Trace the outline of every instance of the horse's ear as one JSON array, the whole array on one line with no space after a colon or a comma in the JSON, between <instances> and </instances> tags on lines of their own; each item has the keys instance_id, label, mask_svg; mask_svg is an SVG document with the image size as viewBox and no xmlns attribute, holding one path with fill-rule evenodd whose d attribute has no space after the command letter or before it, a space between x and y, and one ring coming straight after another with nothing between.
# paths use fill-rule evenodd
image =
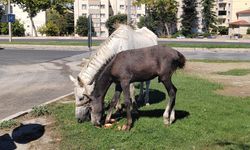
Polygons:
<instances>
[{"instance_id":1,"label":"horse's ear","mask_svg":"<svg viewBox=\"0 0 250 150\"><path fill-rule=\"evenodd\" d=\"M83 87L84 85L84 83L83 82L79 76L77 76L77 80L80 87Z\"/></svg>"},{"instance_id":2,"label":"horse's ear","mask_svg":"<svg viewBox=\"0 0 250 150\"><path fill-rule=\"evenodd\" d=\"M85 94L82 95L86 96L89 100L90 101L91 101L95 98L93 96Z\"/></svg>"}]
</instances>

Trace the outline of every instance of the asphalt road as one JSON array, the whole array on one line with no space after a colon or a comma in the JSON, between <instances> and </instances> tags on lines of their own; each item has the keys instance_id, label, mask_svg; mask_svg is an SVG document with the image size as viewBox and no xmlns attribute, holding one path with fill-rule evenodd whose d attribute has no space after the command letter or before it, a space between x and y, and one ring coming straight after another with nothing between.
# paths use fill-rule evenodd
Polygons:
<instances>
[{"instance_id":1,"label":"asphalt road","mask_svg":"<svg viewBox=\"0 0 250 150\"><path fill-rule=\"evenodd\" d=\"M17 112L26 110L55 98L69 93L73 91L73 85L67 76L71 74L75 77L81 69L80 64L82 58L90 56L90 52L74 51L43 50L35 49L37 50L28 50L18 48L20 49L4 49L0 50L0 120ZM181 51L188 59L212 59L235 60L250 60L250 52L225 52L201 51Z\"/></svg>"},{"instance_id":2,"label":"asphalt road","mask_svg":"<svg viewBox=\"0 0 250 150\"><path fill-rule=\"evenodd\" d=\"M5 49L0 51L0 120L15 113L26 110L55 98L64 95L73 91L73 85L68 76L71 74L75 76L78 74L81 68L79 66L81 59L85 57L89 57L89 52L73 51L57 51L49 50L45 51L39 50Z\"/></svg>"}]
</instances>

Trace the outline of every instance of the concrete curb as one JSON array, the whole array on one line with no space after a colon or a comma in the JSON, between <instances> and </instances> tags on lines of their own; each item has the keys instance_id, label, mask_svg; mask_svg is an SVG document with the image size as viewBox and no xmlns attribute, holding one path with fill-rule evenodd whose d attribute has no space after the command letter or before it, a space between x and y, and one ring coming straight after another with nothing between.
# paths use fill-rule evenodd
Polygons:
<instances>
[{"instance_id":1,"label":"concrete curb","mask_svg":"<svg viewBox=\"0 0 250 150\"><path fill-rule=\"evenodd\" d=\"M18 112L18 113L12 115L5 118L0 121L0 123L4 121L9 121L7 120L15 119L22 116L27 114L31 112L32 110L33 109L29 109L27 110ZM67 94L66 94L62 96L56 98L42 104L41 104L37 106L42 106L50 104L57 101L70 95L74 93L72 92Z\"/></svg>"},{"instance_id":2,"label":"concrete curb","mask_svg":"<svg viewBox=\"0 0 250 150\"><path fill-rule=\"evenodd\" d=\"M86 46L74 46L64 45L66 46L62 45L31 45L15 44L0 44L0 47L3 48L9 48L18 49L35 50L50 50L67 51L89 51L89 48ZM94 48L93 46L92 49Z\"/></svg>"}]
</instances>

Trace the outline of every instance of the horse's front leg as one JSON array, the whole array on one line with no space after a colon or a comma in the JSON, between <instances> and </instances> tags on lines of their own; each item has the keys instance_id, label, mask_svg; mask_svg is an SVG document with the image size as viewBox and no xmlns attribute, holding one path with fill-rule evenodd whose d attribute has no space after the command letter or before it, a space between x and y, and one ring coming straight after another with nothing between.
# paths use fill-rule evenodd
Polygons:
<instances>
[{"instance_id":1,"label":"horse's front leg","mask_svg":"<svg viewBox=\"0 0 250 150\"><path fill-rule=\"evenodd\" d=\"M177 89L176 88L173 84L171 80L171 78L170 78L166 80L164 80L162 81L164 85L168 92L168 94L170 98L170 99L166 107L165 111L163 115L164 123L165 125L169 125L173 123L175 119L175 113L174 108L175 104L176 96Z\"/></svg>"},{"instance_id":2,"label":"horse's front leg","mask_svg":"<svg viewBox=\"0 0 250 150\"><path fill-rule=\"evenodd\" d=\"M130 84L128 80L123 80L122 82L121 80L121 85L124 95L125 101L125 105L127 116L127 125L124 125L122 128L122 130L130 130L130 129L132 125L132 118L130 109L131 105L130 96Z\"/></svg>"},{"instance_id":3,"label":"horse's front leg","mask_svg":"<svg viewBox=\"0 0 250 150\"><path fill-rule=\"evenodd\" d=\"M120 84L116 84L115 91L115 93L112 100L110 104L110 107L107 113L106 119L105 120L105 124L110 123L111 121L111 117L113 108L117 105L118 101L119 101L122 90L121 86Z\"/></svg>"}]
</instances>

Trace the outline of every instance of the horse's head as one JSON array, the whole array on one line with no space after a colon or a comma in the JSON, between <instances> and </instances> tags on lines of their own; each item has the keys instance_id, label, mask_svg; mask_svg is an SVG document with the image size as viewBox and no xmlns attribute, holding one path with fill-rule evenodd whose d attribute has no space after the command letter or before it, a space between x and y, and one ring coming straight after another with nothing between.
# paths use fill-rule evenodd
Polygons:
<instances>
[{"instance_id":1,"label":"horse's head","mask_svg":"<svg viewBox=\"0 0 250 150\"><path fill-rule=\"evenodd\" d=\"M74 90L75 100L75 107L76 105L75 112L76 118L79 123L90 120L90 109L91 111L90 101L89 97L88 97L84 95L88 95L86 86L84 86L84 82L79 78L81 77L77 77L77 79L76 79L71 76L70 77L71 81L73 82L75 86Z\"/></svg>"},{"instance_id":2,"label":"horse's head","mask_svg":"<svg viewBox=\"0 0 250 150\"><path fill-rule=\"evenodd\" d=\"M93 84L91 85L85 84L84 81L81 80L79 76L75 80L71 75L70 77L71 81L73 81L75 86L74 90L75 98L75 103L76 107L75 114L78 122L80 123L85 121L89 121L91 118L91 122L95 125L99 126L102 115L102 105L100 105L99 101L94 98L96 97L91 96L91 93L93 89Z\"/></svg>"}]
</instances>

